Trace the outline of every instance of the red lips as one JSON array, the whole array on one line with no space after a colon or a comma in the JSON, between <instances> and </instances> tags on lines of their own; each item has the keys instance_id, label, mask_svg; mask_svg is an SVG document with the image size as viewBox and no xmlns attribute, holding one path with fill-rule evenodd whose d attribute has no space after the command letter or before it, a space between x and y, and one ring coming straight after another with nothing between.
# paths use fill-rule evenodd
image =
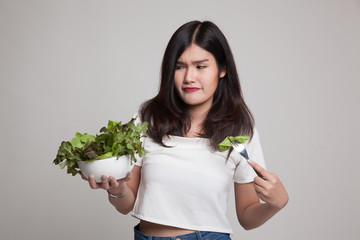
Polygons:
<instances>
[{"instance_id":1,"label":"red lips","mask_svg":"<svg viewBox=\"0 0 360 240\"><path fill-rule=\"evenodd\" d=\"M193 92L199 90L199 88L191 87L182 88L185 90L183 91L189 92Z\"/></svg>"}]
</instances>

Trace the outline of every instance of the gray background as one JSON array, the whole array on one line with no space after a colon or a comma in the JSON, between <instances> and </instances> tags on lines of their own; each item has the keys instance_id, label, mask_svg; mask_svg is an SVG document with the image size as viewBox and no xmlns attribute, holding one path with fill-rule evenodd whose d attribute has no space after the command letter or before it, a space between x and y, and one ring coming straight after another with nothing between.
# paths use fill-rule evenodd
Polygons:
<instances>
[{"instance_id":1,"label":"gray background","mask_svg":"<svg viewBox=\"0 0 360 240\"><path fill-rule=\"evenodd\" d=\"M235 219L233 193L229 203L229 216L234 229L233 239L360 239L359 204L359 143L360 15L360 2L355 0L255 1L159 1L102 1L96 0L38 1L0 0L0 105L1 109L0 140L1 159L0 239L132 239L132 226L137 223L137 219L119 214L108 202L104 190L91 190L79 176L72 177L52 163L61 141L71 139L76 131L95 133L110 120L128 121L143 101L155 95L158 89L160 64L165 47L172 33L185 22L196 19L214 21L228 38L236 60L246 100L255 116L269 170L278 174L283 181L290 195L290 201L287 207L262 227L251 231L244 231Z\"/></svg>"}]
</instances>

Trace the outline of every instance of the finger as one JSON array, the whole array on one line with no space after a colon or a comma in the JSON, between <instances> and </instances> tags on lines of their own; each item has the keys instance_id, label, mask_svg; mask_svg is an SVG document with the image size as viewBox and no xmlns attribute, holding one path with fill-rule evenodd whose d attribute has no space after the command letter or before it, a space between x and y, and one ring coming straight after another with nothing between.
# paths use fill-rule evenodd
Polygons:
<instances>
[{"instance_id":1,"label":"finger","mask_svg":"<svg viewBox=\"0 0 360 240\"><path fill-rule=\"evenodd\" d=\"M256 193L258 196L262 195L262 191L263 189L261 187L254 185L254 189Z\"/></svg>"},{"instance_id":2,"label":"finger","mask_svg":"<svg viewBox=\"0 0 360 240\"><path fill-rule=\"evenodd\" d=\"M104 174L101 178L101 187L105 189L109 189L109 180L107 176L105 175Z\"/></svg>"},{"instance_id":3,"label":"finger","mask_svg":"<svg viewBox=\"0 0 360 240\"><path fill-rule=\"evenodd\" d=\"M269 177L269 172L268 172L262 167L255 162L250 160L248 160L248 161L251 166L260 178L261 177L265 179L268 179Z\"/></svg>"},{"instance_id":4,"label":"finger","mask_svg":"<svg viewBox=\"0 0 360 240\"><path fill-rule=\"evenodd\" d=\"M261 177L255 177L254 180L254 187L256 187L258 189L265 189L267 188L269 183L264 179Z\"/></svg>"},{"instance_id":5,"label":"finger","mask_svg":"<svg viewBox=\"0 0 360 240\"><path fill-rule=\"evenodd\" d=\"M268 192L267 188L261 185L254 184L254 189L257 194L262 200L266 201L267 199Z\"/></svg>"},{"instance_id":6,"label":"finger","mask_svg":"<svg viewBox=\"0 0 360 240\"><path fill-rule=\"evenodd\" d=\"M255 184L254 185L254 189L259 198L262 199L263 198L263 194L262 194L264 189L261 187Z\"/></svg>"},{"instance_id":7,"label":"finger","mask_svg":"<svg viewBox=\"0 0 360 240\"><path fill-rule=\"evenodd\" d=\"M99 188L97 184L94 176L90 175L89 174L89 179L88 177L89 184L92 189L96 189Z\"/></svg>"},{"instance_id":8,"label":"finger","mask_svg":"<svg viewBox=\"0 0 360 240\"><path fill-rule=\"evenodd\" d=\"M119 184L115 177L113 176L109 176L109 184L111 188L116 187L120 186L119 185Z\"/></svg>"}]
</instances>

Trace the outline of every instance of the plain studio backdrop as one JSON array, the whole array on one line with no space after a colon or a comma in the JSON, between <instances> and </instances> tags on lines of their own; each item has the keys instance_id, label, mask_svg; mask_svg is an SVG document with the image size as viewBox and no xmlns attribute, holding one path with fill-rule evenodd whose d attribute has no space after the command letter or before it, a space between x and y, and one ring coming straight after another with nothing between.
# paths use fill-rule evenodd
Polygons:
<instances>
[{"instance_id":1,"label":"plain studio backdrop","mask_svg":"<svg viewBox=\"0 0 360 240\"><path fill-rule=\"evenodd\" d=\"M181 25L192 20L210 20L216 23L227 37L236 61L245 98L255 117L269 171L278 173L289 193L290 201L286 208L260 228L246 232L236 221L233 192L229 199L228 215L234 230L233 239L294 239L324 239L331 240L360 238L359 126L360 35L360 2L353 0L337 0L211 1L170 1L164 0L132 1L69 0L65 1L32 0L0 0L0 101L1 113L0 138L1 158L0 239L8 240L37 239L132 239L132 228L138 221L129 215L121 215L107 202L107 194L102 190L91 190L79 176L72 177L52 163L61 141L71 139L77 131L95 134L110 120L128 122L142 102L154 96L158 90L160 66L165 47L174 31Z\"/></svg>"}]
</instances>

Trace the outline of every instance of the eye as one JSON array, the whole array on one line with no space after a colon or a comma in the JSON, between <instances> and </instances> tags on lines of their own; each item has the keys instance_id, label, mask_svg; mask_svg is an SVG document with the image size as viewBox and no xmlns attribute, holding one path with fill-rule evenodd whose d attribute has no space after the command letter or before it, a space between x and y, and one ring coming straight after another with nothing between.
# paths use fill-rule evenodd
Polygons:
<instances>
[{"instance_id":1,"label":"eye","mask_svg":"<svg viewBox=\"0 0 360 240\"><path fill-rule=\"evenodd\" d=\"M176 70L179 70L185 68L181 65L176 65Z\"/></svg>"},{"instance_id":2,"label":"eye","mask_svg":"<svg viewBox=\"0 0 360 240\"><path fill-rule=\"evenodd\" d=\"M206 66L200 65L199 66L198 64L197 69L202 69L206 68Z\"/></svg>"}]
</instances>

